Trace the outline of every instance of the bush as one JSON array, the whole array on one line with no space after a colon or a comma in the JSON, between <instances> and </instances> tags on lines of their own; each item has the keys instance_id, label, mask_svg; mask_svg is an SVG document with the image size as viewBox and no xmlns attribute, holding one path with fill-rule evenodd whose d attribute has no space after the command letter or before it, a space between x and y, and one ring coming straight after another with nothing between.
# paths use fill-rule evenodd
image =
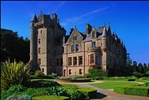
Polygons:
<instances>
[{"instance_id":1,"label":"bush","mask_svg":"<svg viewBox=\"0 0 149 100\"><path fill-rule=\"evenodd\" d=\"M64 87L57 87L59 86L55 87L54 86L46 89L46 94L49 95L54 95L59 96L66 95L66 91L62 88Z\"/></svg>"},{"instance_id":2,"label":"bush","mask_svg":"<svg viewBox=\"0 0 149 100\"><path fill-rule=\"evenodd\" d=\"M58 83L54 81L42 80L35 80L31 82L28 87L35 88L42 87L46 87L59 86L61 84L58 84Z\"/></svg>"},{"instance_id":3,"label":"bush","mask_svg":"<svg viewBox=\"0 0 149 100\"><path fill-rule=\"evenodd\" d=\"M25 86L24 88L20 83L19 85L15 85L11 86L8 90L8 93L13 94L17 94L26 90Z\"/></svg>"},{"instance_id":4,"label":"bush","mask_svg":"<svg viewBox=\"0 0 149 100\"><path fill-rule=\"evenodd\" d=\"M30 72L28 68L26 67L27 66L22 63L24 62L17 63L15 60L12 64L10 61L11 60L9 60L5 62L3 66L3 70L1 72L1 86L2 90L9 89L9 87L11 87L13 85L22 84L20 85L27 86L30 82L30 76L29 72Z\"/></svg>"},{"instance_id":5,"label":"bush","mask_svg":"<svg viewBox=\"0 0 149 100\"><path fill-rule=\"evenodd\" d=\"M44 74L41 70L37 70L36 72L35 70L34 76L36 77L40 77L44 76Z\"/></svg>"},{"instance_id":6,"label":"bush","mask_svg":"<svg viewBox=\"0 0 149 100\"><path fill-rule=\"evenodd\" d=\"M114 89L114 91L119 93L131 95L135 95L144 96L148 96L149 94L149 88L147 87L141 86L139 86L135 85L137 86L131 85L133 86L116 86Z\"/></svg>"},{"instance_id":7,"label":"bush","mask_svg":"<svg viewBox=\"0 0 149 100\"><path fill-rule=\"evenodd\" d=\"M145 87L149 87L149 82L147 82L145 83L144 84Z\"/></svg>"},{"instance_id":8,"label":"bush","mask_svg":"<svg viewBox=\"0 0 149 100\"><path fill-rule=\"evenodd\" d=\"M94 80L102 80L104 79L102 78L107 76L107 72L103 71L104 70L94 69L89 69L88 72L89 77Z\"/></svg>"},{"instance_id":9,"label":"bush","mask_svg":"<svg viewBox=\"0 0 149 100\"><path fill-rule=\"evenodd\" d=\"M139 78L143 76L140 72L133 72L133 75Z\"/></svg>"},{"instance_id":10,"label":"bush","mask_svg":"<svg viewBox=\"0 0 149 100\"><path fill-rule=\"evenodd\" d=\"M67 88L67 92L66 90L68 96L70 97L70 100L83 100L79 97L81 97L81 93L77 90L72 88Z\"/></svg>"},{"instance_id":11,"label":"bush","mask_svg":"<svg viewBox=\"0 0 149 100\"><path fill-rule=\"evenodd\" d=\"M14 96L10 96L5 100L31 100L31 96L27 95L20 95L22 96L18 95L12 95Z\"/></svg>"},{"instance_id":12,"label":"bush","mask_svg":"<svg viewBox=\"0 0 149 100\"><path fill-rule=\"evenodd\" d=\"M21 93L24 94L29 95L33 97L36 96L46 95L46 89L44 88L28 88L25 92Z\"/></svg>"},{"instance_id":13,"label":"bush","mask_svg":"<svg viewBox=\"0 0 149 100\"><path fill-rule=\"evenodd\" d=\"M19 84L20 85L14 85L12 86L7 90L2 91L1 96L2 100L4 100L8 97L14 95L22 94L20 93L26 90L26 88Z\"/></svg>"}]
</instances>

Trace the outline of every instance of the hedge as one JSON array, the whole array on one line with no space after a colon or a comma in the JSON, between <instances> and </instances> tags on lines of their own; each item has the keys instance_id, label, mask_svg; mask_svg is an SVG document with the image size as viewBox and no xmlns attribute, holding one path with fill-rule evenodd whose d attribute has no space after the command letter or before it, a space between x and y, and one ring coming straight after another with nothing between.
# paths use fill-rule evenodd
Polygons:
<instances>
[{"instance_id":1,"label":"hedge","mask_svg":"<svg viewBox=\"0 0 149 100\"><path fill-rule=\"evenodd\" d=\"M56 96L48 95L50 96L44 95L42 96L33 97L32 100L69 100L69 97L63 96Z\"/></svg>"},{"instance_id":2,"label":"hedge","mask_svg":"<svg viewBox=\"0 0 149 100\"><path fill-rule=\"evenodd\" d=\"M133 95L145 96L149 96L149 87L141 86L137 85L133 85L127 86L129 85L125 85L123 86L118 86L114 87L114 91L120 93L124 94Z\"/></svg>"},{"instance_id":3,"label":"hedge","mask_svg":"<svg viewBox=\"0 0 149 100\"><path fill-rule=\"evenodd\" d=\"M96 97L97 91L97 90L90 88L84 88L82 87L77 90L79 91L87 98L85 99L90 99Z\"/></svg>"}]
</instances>

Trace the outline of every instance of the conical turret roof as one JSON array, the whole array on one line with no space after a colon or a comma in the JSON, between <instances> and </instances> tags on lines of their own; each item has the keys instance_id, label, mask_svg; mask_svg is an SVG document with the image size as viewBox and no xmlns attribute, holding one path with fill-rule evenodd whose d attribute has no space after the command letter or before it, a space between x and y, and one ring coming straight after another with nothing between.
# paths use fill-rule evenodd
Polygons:
<instances>
[{"instance_id":1,"label":"conical turret roof","mask_svg":"<svg viewBox=\"0 0 149 100\"><path fill-rule=\"evenodd\" d=\"M35 14L33 18L31 21L33 22L37 22L38 20L37 21L37 16Z\"/></svg>"}]
</instances>

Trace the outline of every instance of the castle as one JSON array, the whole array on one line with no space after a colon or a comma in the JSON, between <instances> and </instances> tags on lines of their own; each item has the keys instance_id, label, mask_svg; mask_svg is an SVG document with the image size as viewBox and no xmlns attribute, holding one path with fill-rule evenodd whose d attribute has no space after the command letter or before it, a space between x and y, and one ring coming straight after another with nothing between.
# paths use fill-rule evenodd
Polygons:
<instances>
[{"instance_id":1,"label":"castle","mask_svg":"<svg viewBox=\"0 0 149 100\"><path fill-rule=\"evenodd\" d=\"M47 75L47 74L56 73L60 76L81 75L85 75L85 73L88 73L88 69L91 68L95 68L100 69L106 71L110 68L114 67L115 65L120 66L125 66L126 64L126 49L123 43L118 37L115 33L111 33L110 25L109 23L107 27L105 26L99 26L97 30L96 28L88 24L86 24L86 31L84 32L79 32L75 25L75 27L71 29L70 33L71 34L66 36L66 30L60 25L59 20L56 14L52 14L52 18L51 19L50 15L46 15L41 12L40 11L40 15L38 17L35 15L31 21L30 24L30 56L31 66L33 70L37 70L38 68Z\"/></svg>"}]
</instances>

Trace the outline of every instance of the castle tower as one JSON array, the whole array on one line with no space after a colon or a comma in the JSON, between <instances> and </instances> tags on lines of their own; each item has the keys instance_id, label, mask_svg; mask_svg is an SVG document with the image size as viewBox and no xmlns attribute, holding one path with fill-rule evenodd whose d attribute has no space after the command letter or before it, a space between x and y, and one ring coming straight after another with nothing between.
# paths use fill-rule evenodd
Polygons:
<instances>
[{"instance_id":1,"label":"castle tower","mask_svg":"<svg viewBox=\"0 0 149 100\"><path fill-rule=\"evenodd\" d=\"M102 33L102 44L101 48L103 52L102 51L103 55L102 59L102 63L103 67L102 65L103 69L103 70L107 70L107 34L105 26Z\"/></svg>"},{"instance_id":2,"label":"castle tower","mask_svg":"<svg viewBox=\"0 0 149 100\"><path fill-rule=\"evenodd\" d=\"M35 71L37 68L37 31L35 27L35 23L37 22L37 18L35 14L34 16L30 23L30 61L31 65L30 65L32 70Z\"/></svg>"},{"instance_id":3,"label":"castle tower","mask_svg":"<svg viewBox=\"0 0 149 100\"><path fill-rule=\"evenodd\" d=\"M36 15L31 22L31 30L30 28L31 34L30 52L30 59L34 62L34 66L32 67L37 70L38 65L40 69L45 75L53 73L59 73L59 75L61 75L62 65L62 56L63 50L62 43L63 37L64 37L66 33L65 29L60 26L57 15L55 14L52 15L52 18L50 18L50 15L46 15L41 12L40 13L37 19Z\"/></svg>"}]
</instances>

